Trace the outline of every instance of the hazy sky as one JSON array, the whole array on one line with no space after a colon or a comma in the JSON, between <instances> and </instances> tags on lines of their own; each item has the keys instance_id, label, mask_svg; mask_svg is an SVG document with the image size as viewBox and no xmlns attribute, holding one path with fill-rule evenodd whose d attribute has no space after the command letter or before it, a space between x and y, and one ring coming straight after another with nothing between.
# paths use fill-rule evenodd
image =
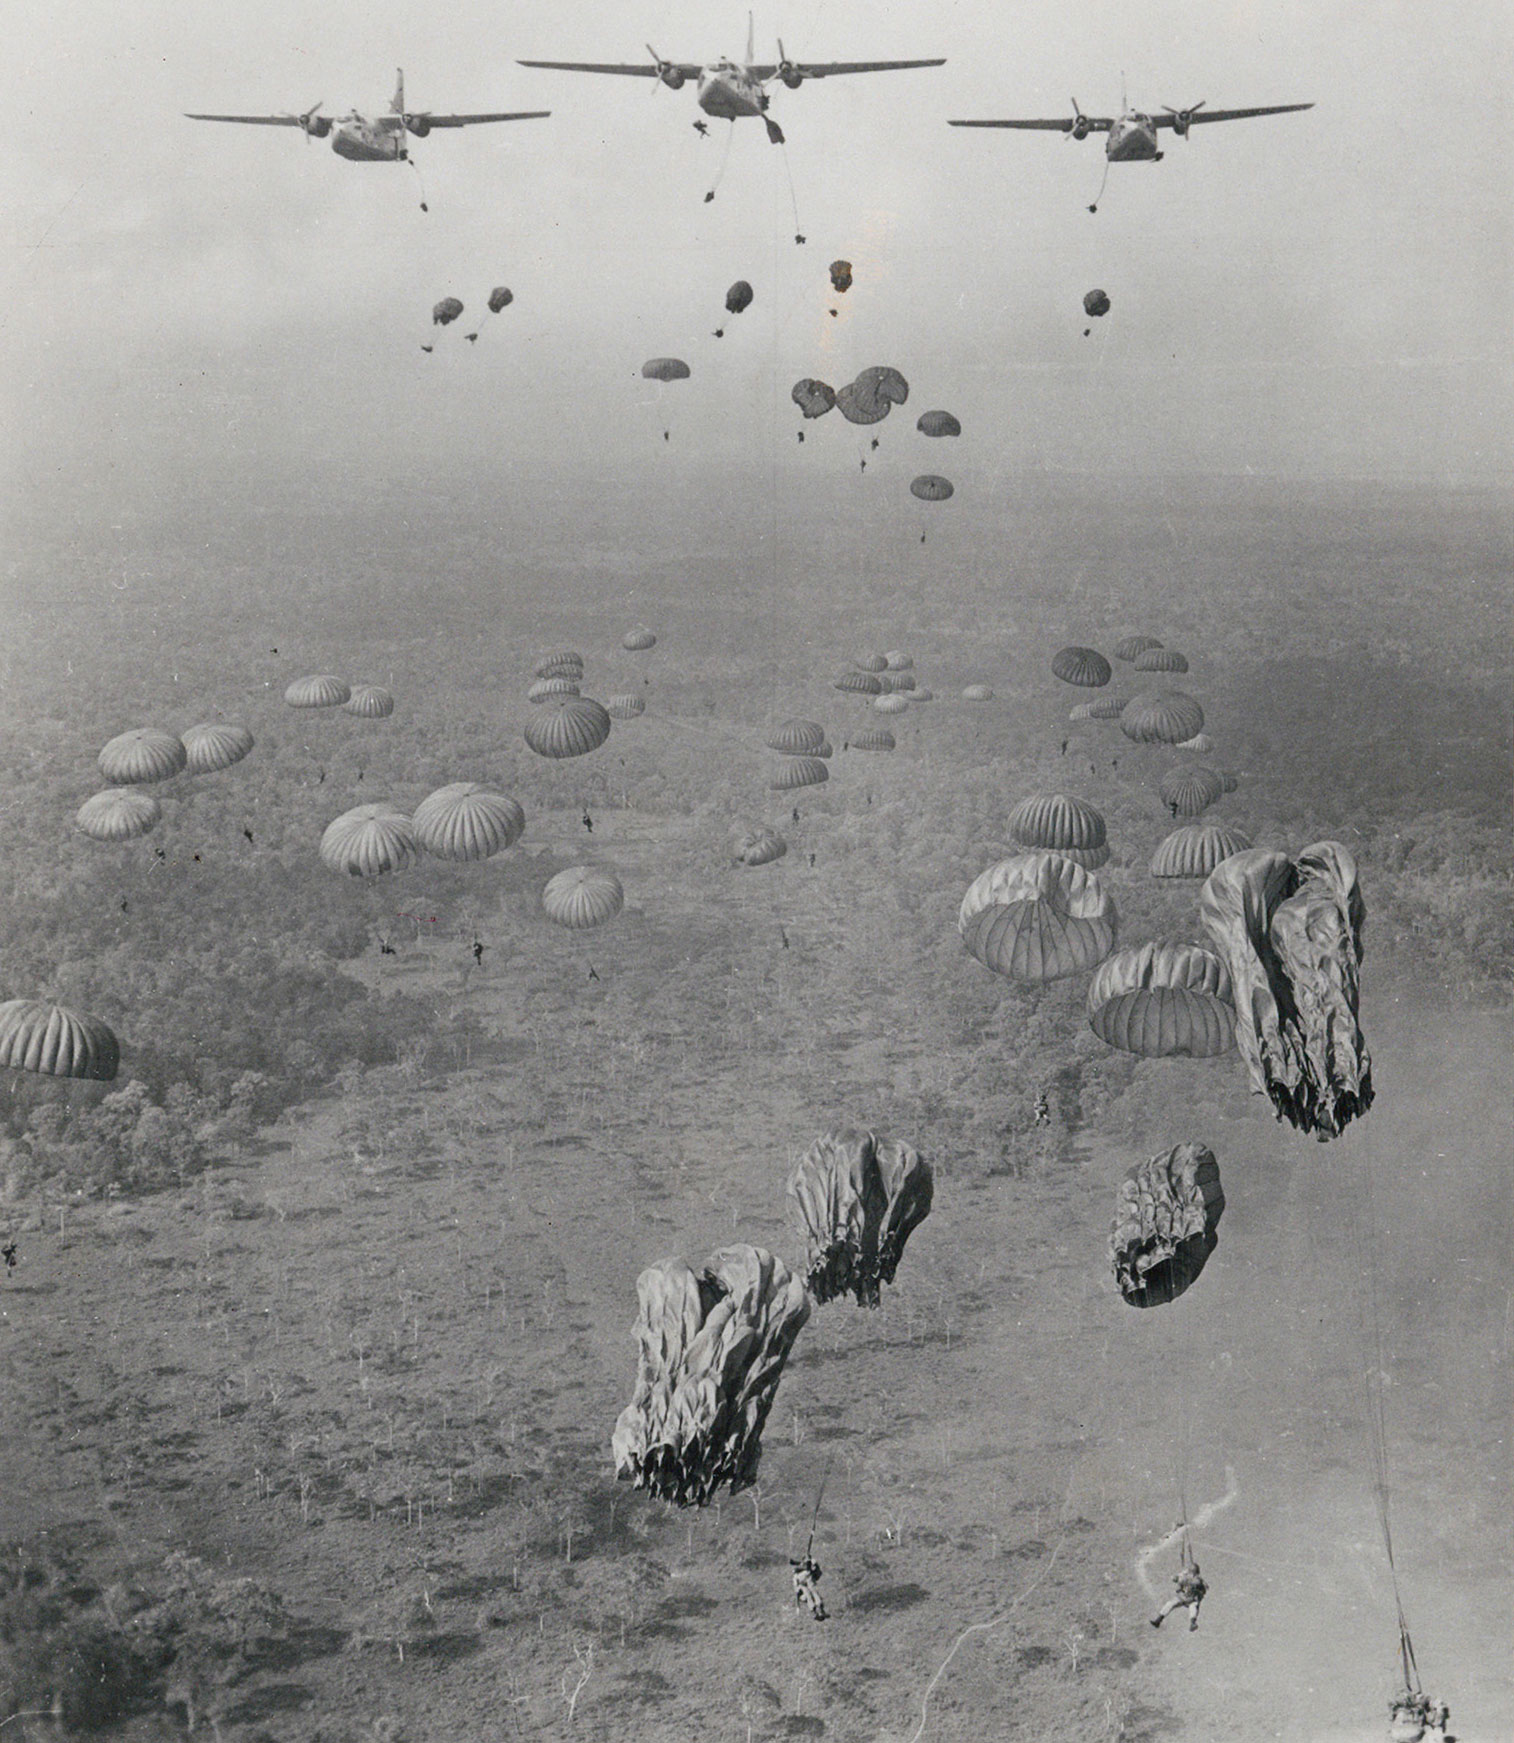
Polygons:
<instances>
[{"instance_id":1,"label":"hazy sky","mask_svg":"<svg viewBox=\"0 0 1514 1743\"><path fill-rule=\"evenodd\" d=\"M1513 58L1507 9L1488 0L1022 1L1011 9L983 0L787 0L756 15L758 54L834 58L946 55L945 68L774 89L807 247L795 247L785 160L753 121L738 123L717 201L701 202L725 142L696 136L693 91L521 69L515 57L636 59L648 39L674 59L741 52L747 9L681 0L514 9L476 1L335 0L250 6L21 0L0 177L4 251L0 354L8 404L7 499L47 494L51 481L175 499L246 483L533 481L567 465L613 473L647 463L668 421L678 453L855 467L859 437L833 415L797 450L787 388L802 373L842 381L867 363L894 362L914 384L909 410L949 406L967 431L919 460L982 479L1034 465L1094 471L1287 473L1488 482L1510 473L1510 174L1503 114ZM382 109L402 63L413 108L551 108L553 118L417 141L430 215L405 167L349 164L295 132L196 125L181 110ZM1158 165L1115 165L1100 214L1086 213L1103 168L1099 141L947 129L946 117L1117 110L1123 74L1132 104L1317 102L1311 113L1202 129ZM431 303L450 292L476 308L499 281L517 296L474 348L452 327L425 357ZM694 378L657 396L636 371L655 352L685 355ZM748 277L758 300L715 341L726 284ZM1085 339L1080 297L1099 284L1114 307ZM855 289L832 297L824 268L838 254L856 263Z\"/></svg>"}]
</instances>

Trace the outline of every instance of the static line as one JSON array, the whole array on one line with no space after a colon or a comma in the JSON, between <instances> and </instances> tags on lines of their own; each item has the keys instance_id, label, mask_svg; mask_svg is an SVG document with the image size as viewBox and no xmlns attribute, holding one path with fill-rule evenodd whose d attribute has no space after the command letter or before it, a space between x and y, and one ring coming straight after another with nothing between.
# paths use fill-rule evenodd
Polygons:
<instances>
[{"instance_id":1,"label":"static line","mask_svg":"<svg viewBox=\"0 0 1514 1743\"><path fill-rule=\"evenodd\" d=\"M1181 1540L1185 1531L1205 1528L1218 1513L1228 1508L1240 1495L1234 1466L1227 1464L1225 1470L1227 1485L1225 1493L1216 1500L1202 1504L1191 1519L1182 1521L1156 1542L1139 1551L1135 1560L1135 1572L1144 1592L1155 1602L1161 1602L1160 1595L1148 1576L1147 1567L1151 1560Z\"/></svg>"},{"instance_id":2,"label":"static line","mask_svg":"<svg viewBox=\"0 0 1514 1743\"><path fill-rule=\"evenodd\" d=\"M965 1639L974 1632L992 1629L1008 1619L1010 1613L1033 1592L1049 1573L1058 1556L1063 1540L1059 1540L1046 1565L1028 1587L1014 1599L1002 1614L986 1621L969 1625L959 1635L923 1693L920 1724L907 1743L919 1743L927 1722L927 1708L929 1697L945 1672L956 1652Z\"/></svg>"}]
</instances>

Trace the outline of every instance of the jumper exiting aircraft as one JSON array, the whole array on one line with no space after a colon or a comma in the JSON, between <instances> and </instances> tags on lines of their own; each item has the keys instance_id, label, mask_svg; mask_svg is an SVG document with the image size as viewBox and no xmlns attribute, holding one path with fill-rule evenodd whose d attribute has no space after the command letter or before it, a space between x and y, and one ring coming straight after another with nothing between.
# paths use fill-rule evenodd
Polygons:
<instances>
[{"instance_id":1,"label":"jumper exiting aircraft","mask_svg":"<svg viewBox=\"0 0 1514 1743\"><path fill-rule=\"evenodd\" d=\"M1092 133L1105 132L1106 175L1109 162L1160 162L1165 154L1159 147L1158 130L1171 127L1177 137L1187 139L1193 125L1297 112L1313 108L1312 103L1208 111L1206 99L1181 110L1165 106L1160 114L1152 115L1126 108L1122 97L1122 114L1117 117L1086 116L1073 98L1071 118L951 120L949 126L1058 131L1068 138L1082 140ZM1097 199L1089 210L1097 211Z\"/></svg>"},{"instance_id":2,"label":"jumper exiting aircraft","mask_svg":"<svg viewBox=\"0 0 1514 1743\"><path fill-rule=\"evenodd\" d=\"M557 61L521 60L519 64L529 67L657 79L674 91L690 80L697 80L697 102L706 116L730 121L749 116L762 118L771 144L783 145L783 132L767 113L770 100L766 86L776 79L794 91L806 80L849 74L941 66L945 59L808 63L789 60L780 39L776 63L755 63L750 16L746 55L741 64L725 58L710 64L667 61L648 45L650 60L644 63L588 63ZM694 122L701 133L707 128L703 121Z\"/></svg>"}]
</instances>

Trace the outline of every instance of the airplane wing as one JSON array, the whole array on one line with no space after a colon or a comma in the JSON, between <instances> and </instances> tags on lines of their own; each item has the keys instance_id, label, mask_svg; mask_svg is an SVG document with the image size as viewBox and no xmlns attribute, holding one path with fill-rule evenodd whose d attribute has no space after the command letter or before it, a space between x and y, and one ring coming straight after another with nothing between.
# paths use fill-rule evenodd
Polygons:
<instances>
[{"instance_id":1,"label":"airplane wing","mask_svg":"<svg viewBox=\"0 0 1514 1743\"><path fill-rule=\"evenodd\" d=\"M1312 102L1277 106L1222 110L1195 109L1190 116L1190 125L1256 117L1307 110L1315 106ZM1156 128L1171 127L1176 119L1174 115L1167 113L1152 118Z\"/></svg>"},{"instance_id":2,"label":"airplane wing","mask_svg":"<svg viewBox=\"0 0 1514 1743\"><path fill-rule=\"evenodd\" d=\"M793 72L801 74L807 79L890 70L900 70L939 66L945 64L944 58L891 61L813 63L796 62L790 63ZM781 70L775 63L751 65L747 70L759 81L770 79Z\"/></svg>"},{"instance_id":3,"label":"airplane wing","mask_svg":"<svg viewBox=\"0 0 1514 1743\"><path fill-rule=\"evenodd\" d=\"M697 79L703 68L699 63L658 63L651 60L638 63L579 63L531 60L521 60L516 63L528 67L658 79L665 66L682 74L685 79Z\"/></svg>"},{"instance_id":4,"label":"airplane wing","mask_svg":"<svg viewBox=\"0 0 1514 1743\"><path fill-rule=\"evenodd\" d=\"M302 123L301 118L295 115L243 115L199 114L186 112L186 118L254 125L300 127Z\"/></svg>"},{"instance_id":5,"label":"airplane wing","mask_svg":"<svg viewBox=\"0 0 1514 1743\"><path fill-rule=\"evenodd\" d=\"M459 128L470 125L505 122L548 117L551 111L458 114L447 114L425 113L416 115L414 119L428 124L430 128Z\"/></svg>"},{"instance_id":6,"label":"airplane wing","mask_svg":"<svg viewBox=\"0 0 1514 1743\"><path fill-rule=\"evenodd\" d=\"M1057 119L999 119L977 120L950 120L947 124L958 127L1001 128L1031 130L1052 130L1071 133L1079 123L1078 118L1068 117ZM1110 118L1086 116L1080 118L1089 132L1109 131L1113 124Z\"/></svg>"}]
</instances>

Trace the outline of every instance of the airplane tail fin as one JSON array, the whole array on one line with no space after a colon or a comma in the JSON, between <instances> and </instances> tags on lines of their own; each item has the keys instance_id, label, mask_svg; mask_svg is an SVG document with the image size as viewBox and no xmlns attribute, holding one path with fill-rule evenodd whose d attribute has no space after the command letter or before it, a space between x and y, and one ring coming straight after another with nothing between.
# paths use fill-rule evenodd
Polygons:
<instances>
[{"instance_id":1,"label":"airplane tail fin","mask_svg":"<svg viewBox=\"0 0 1514 1743\"><path fill-rule=\"evenodd\" d=\"M753 15L749 10L748 19L748 30L745 59L745 65L749 67L755 62L754 28Z\"/></svg>"},{"instance_id":2,"label":"airplane tail fin","mask_svg":"<svg viewBox=\"0 0 1514 1743\"><path fill-rule=\"evenodd\" d=\"M404 78L402 69L397 69L397 83L395 93L390 105L391 113L400 114L405 113L404 96Z\"/></svg>"}]
</instances>

